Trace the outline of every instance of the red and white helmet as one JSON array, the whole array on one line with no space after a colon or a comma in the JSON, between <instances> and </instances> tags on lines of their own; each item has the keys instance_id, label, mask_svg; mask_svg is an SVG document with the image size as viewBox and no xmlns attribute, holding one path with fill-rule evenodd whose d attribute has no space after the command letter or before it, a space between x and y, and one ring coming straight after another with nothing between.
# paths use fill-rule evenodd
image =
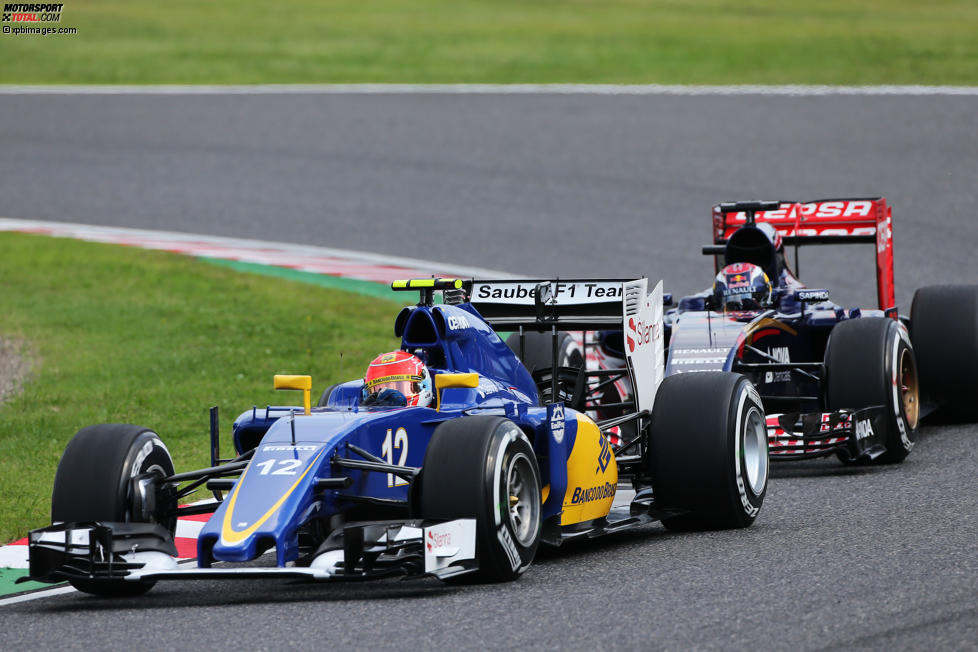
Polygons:
<instances>
[{"instance_id":1,"label":"red and white helmet","mask_svg":"<svg viewBox=\"0 0 978 652\"><path fill-rule=\"evenodd\" d=\"M371 362L364 378L363 400L367 402L370 397L379 395L384 389L397 391L405 397L408 406L428 406L434 398L431 377L424 363L417 357L403 350L381 354Z\"/></svg>"}]
</instances>

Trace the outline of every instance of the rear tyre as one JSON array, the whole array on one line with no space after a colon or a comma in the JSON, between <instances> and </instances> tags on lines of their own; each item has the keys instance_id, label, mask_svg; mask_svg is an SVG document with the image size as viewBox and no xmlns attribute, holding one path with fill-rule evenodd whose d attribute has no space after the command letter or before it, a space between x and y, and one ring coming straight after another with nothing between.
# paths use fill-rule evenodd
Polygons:
<instances>
[{"instance_id":1,"label":"rear tyre","mask_svg":"<svg viewBox=\"0 0 978 652\"><path fill-rule=\"evenodd\" d=\"M747 527L754 522L763 502L767 486L769 462L764 408L754 386L742 375L723 372L704 372L666 377L658 389L652 414L649 442L646 452L646 467L651 477L656 508L688 510L688 513L662 519L663 525L670 529L718 529Z\"/></svg>"},{"instance_id":2,"label":"rear tyre","mask_svg":"<svg viewBox=\"0 0 978 652\"><path fill-rule=\"evenodd\" d=\"M156 473L162 478L174 474L174 468L169 452L156 433L144 427L125 424L101 424L80 429L67 445L57 468L52 497L52 522L144 522L132 490L132 478L145 473ZM146 593L156 582L133 582L122 580L70 580L71 585L82 592L107 596L128 596ZM149 521L158 523L174 533L176 524L176 503L172 500L159 503Z\"/></svg>"},{"instance_id":3,"label":"rear tyre","mask_svg":"<svg viewBox=\"0 0 978 652\"><path fill-rule=\"evenodd\" d=\"M529 372L552 368L553 355L552 346L552 334L548 332L524 331L525 340L524 355L521 360ZM581 367L584 363L583 352L571 335L566 332L558 332L557 362L559 367ZM513 333L507 338L506 343L513 352L519 355L520 337L518 333Z\"/></svg>"},{"instance_id":4,"label":"rear tyre","mask_svg":"<svg viewBox=\"0 0 978 652\"><path fill-rule=\"evenodd\" d=\"M324 407L328 406L329 401L330 397L334 390L343 383L336 383L326 388L321 395L316 405L318 407Z\"/></svg>"},{"instance_id":5,"label":"rear tyre","mask_svg":"<svg viewBox=\"0 0 978 652\"><path fill-rule=\"evenodd\" d=\"M883 434L886 452L875 459L874 463L896 463L904 460L913 447L918 430L920 410L919 387L915 356L905 329L898 321L886 318L867 317L839 322L832 330L826 348L825 360L826 378L826 406L828 410L855 409L883 405L888 416Z\"/></svg>"},{"instance_id":6,"label":"rear tyre","mask_svg":"<svg viewBox=\"0 0 978 652\"><path fill-rule=\"evenodd\" d=\"M584 365L584 353L570 334L566 332L557 332L558 395L556 399L551 398L552 384L551 380L553 355L552 333L530 331L524 333L525 340L523 357L521 361L536 381L541 404L545 405L556 400L569 403L573 397L573 392L579 371ZM520 337L518 333L512 333L505 342L513 352L519 356L520 344Z\"/></svg>"},{"instance_id":7,"label":"rear tyre","mask_svg":"<svg viewBox=\"0 0 978 652\"><path fill-rule=\"evenodd\" d=\"M910 334L918 365L921 390L935 402L946 405L954 413L969 420L978 420L978 403L974 400L978 393L978 285L947 285L920 288L915 294L911 310Z\"/></svg>"},{"instance_id":8,"label":"rear tyre","mask_svg":"<svg viewBox=\"0 0 978 652\"><path fill-rule=\"evenodd\" d=\"M535 454L525 435L513 422L499 416L472 416L442 423L435 431L427 448L420 478L419 508L423 518L445 520L476 518L476 553L480 566L479 579L492 582L514 580L528 568L534 559L539 542L541 522L541 485Z\"/></svg>"}]
</instances>

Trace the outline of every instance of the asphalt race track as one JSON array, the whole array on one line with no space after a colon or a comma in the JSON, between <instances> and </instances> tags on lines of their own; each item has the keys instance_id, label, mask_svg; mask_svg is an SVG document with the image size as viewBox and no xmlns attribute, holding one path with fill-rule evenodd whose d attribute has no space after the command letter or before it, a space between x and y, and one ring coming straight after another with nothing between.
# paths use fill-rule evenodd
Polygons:
<instances>
[{"instance_id":1,"label":"asphalt race track","mask_svg":"<svg viewBox=\"0 0 978 652\"><path fill-rule=\"evenodd\" d=\"M374 251L544 276L648 275L678 294L708 286L713 267L698 251L710 238L709 210L716 201L755 198L801 199L886 195L893 208L898 302L907 311L915 287L939 282L978 282L978 98L938 96L727 97L539 95L317 95L274 96L0 95L0 215L247 237ZM874 649L978 649L978 425L926 424L908 461L896 467L845 468L833 459L775 467L765 505L755 526L744 531L673 535L659 526L546 552L521 580L504 586L444 586L435 581L332 585L253 581L162 583L141 599L104 600L72 593L0 608L0 649L287 649L506 649L863 648ZM800 276L847 305L875 300L871 246L803 250Z\"/></svg>"}]
</instances>

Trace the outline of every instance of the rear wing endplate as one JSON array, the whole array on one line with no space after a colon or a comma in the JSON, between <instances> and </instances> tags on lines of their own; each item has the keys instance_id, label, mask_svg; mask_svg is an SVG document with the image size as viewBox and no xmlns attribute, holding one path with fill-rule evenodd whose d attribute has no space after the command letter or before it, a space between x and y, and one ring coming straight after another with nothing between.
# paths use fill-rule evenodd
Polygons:
<instances>
[{"instance_id":1,"label":"rear wing endplate","mask_svg":"<svg viewBox=\"0 0 978 652\"><path fill-rule=\"evenodd\" d=\"M765 210L752 210L758 202L719 204L713 208L713 239L715 245L724 245L735 230L748 223L751 213L755 222L771 224L785 245L870 243L876 245L877 286L879 307L882 311L895 307L891 210L884 197L874 198L826 199L805 202L789 201L776 201L777 208ZM742 203L748 209L739 208Z\"/></svg>"}]
</instances>

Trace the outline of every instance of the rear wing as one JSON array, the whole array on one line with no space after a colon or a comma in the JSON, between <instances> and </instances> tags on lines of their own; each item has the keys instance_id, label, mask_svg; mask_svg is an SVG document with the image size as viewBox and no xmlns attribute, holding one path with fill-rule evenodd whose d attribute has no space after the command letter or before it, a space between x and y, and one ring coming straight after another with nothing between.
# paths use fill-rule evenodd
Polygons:
<instances>
[{"instance_id":1,"label":"rear wing","mask_svg":"<svg viewBox=\"0 0 978 652\"><path fill-rule=\"evenodd\" d=\"M623 328L624 315L622 307L627 288L639 281L630 279L569 280L528 279L524 280L472 280L468 289L468 300L496 331L510 332L525 329L544 331L555 327L559 330L614 330Z\"/></svg>"},{"instance_id":2,"label":"rear wing","mask_svg":"<svg viewBox=\"0 0 978 652\"><path fill-rule=\"evenodd\" d=\"M724 245L735 231L749 222L766 223L772 226L785 245L795 245L795 267L797 272L797 247L812 244L837 244L864 243L876 245L877 288L879 309L890 310L895 306L891 211L884 197L877 198L825 199L805 202L789 201L767 202L739 202L719 204L713 208L713 239L715 245Z\"/></svg>"},{"instance_id":3,"label":"rear wing","mask_svg":"<svg viewBox=\"0 0 978 652\"><path fill-rule=\"evenodd\" d=\"M445 303L469 302L493 329L500 332L549 331L556 335L557 331L624 330L627 369L632 380L638 412L651 409L658 386L664 375L663 290L661 281L648 293L648 278L634 279L571 279L567 280L525 279L486 280L426 279L393 282L393 290L421 290L422 303L431 303L434 291L441 289Z\"/></svg>"},{"instance_id":4,"label":"rear wing","mask_svg":"<svg viewBox=\"0 0 978 652\"><path fill-rule=\"evenodd\" d=\"M633 383L637 411L651 410L657 388L664 375L663 316L663 291L661 280L649 295L647 278L634 279L568 280L472 280L468 300L496 331L546 330L624 330L627 367Z\"/></svg>"}]
</instances>

